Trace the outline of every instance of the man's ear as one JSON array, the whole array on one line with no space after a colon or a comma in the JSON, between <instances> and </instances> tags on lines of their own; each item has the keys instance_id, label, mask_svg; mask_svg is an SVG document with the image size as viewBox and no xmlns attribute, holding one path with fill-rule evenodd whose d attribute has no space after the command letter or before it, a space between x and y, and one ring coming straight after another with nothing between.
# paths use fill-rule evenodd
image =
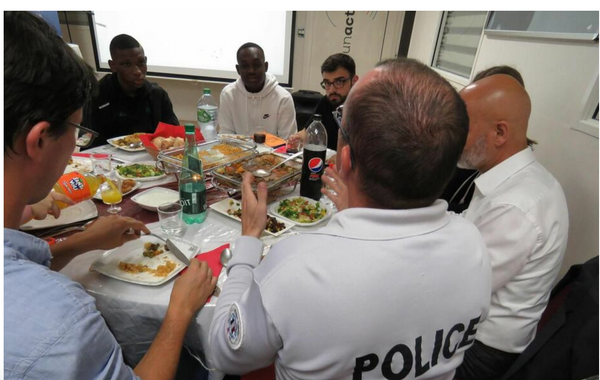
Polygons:
<instances>
[{"instance_id":1,"label":"man's ear","mask_svg":"<svg viewBox=\"0 0 600 380\"><path fill-rule=\"evenodd\" d=\"M117 72L116 67L116 65L114 61L110 60L108 60L108 63L111 70L111 72L115 73Z\"/></svg>"},{"instance_id":2,"label":"man's ear","mask_svg":"<svg viewBox=\"0 0 600 380\"><path fill-rule=\"evenodd\" d=\"M353 86L355 84L357 84L355 83L359 80L359 76L358 75L354 75L354 77L353 77L351 82Z\"/></svg>"},{"instance_id":3,"label":"man's ear","mask_svg":"<svg viewBox=\"0 0 600 380\"><path fill-rule=\"evenodd\" d=\"M265 62L265 72L268 72L268 62Z\"/></svg>"},{"instance_id":4,"label":"man's ear","mask_svg":"<svg viewBox=\"0 0 600 380\"><path fill-rule=\"evenodd\" d=\"M236 64L236 65L236 70L239 76L240 75L241 77L240 68L238 64Z\"/></svg>"},{"instance_id":5,"label":"man's ear","mask_svg":"<svg viewBox=\"0 0 600 380\"><path fill-rule=\"evenodd\" d=\"M509 135L509 127L506 121L500 121L495 124L494 129L494 139L493 139L495 147L499 147L505 144L508 139Z\"/></svg>"},{"instance_id":6,"label":"man's ear","mask_svg":"<svg viewBox=\"0 0 600 380\"><path fill-rule=\"evenodd\" d=\"M38 161L43 160L48 158L43 153L45 152L44 149L48 149L49 145L48 139L51 138L48 133L50 127L49 123L45 121L41 121L36 124L32 127L28 133L25 138L25 153L34 161Z\"/></svg>"},{"instance_id":7,"label":"man's ear","mask_svg":"<svg viewBox=\"0 0 600 380\"><path fill-rule=\"evenodd\" d=\"M336 167L338 168L338 172L340 176L345 182L348 176L352 169L352 164L349 144L342 147L340 152L338 152L336 162Z\"/></svg>"}]
</instances>

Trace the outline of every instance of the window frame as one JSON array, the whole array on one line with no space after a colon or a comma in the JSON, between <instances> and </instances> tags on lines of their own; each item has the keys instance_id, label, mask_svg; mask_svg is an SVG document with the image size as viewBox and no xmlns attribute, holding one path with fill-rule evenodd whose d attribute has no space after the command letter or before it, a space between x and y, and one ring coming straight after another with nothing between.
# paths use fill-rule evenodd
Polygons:
<instances>
[{"instance_id":1,"label":"window frame","mask_svg":"<svg viewBox=\"0 0 600 380\"><path fill-rule=\"evenodd\" d=\"M581 110L578 116L578 119L571 128L578 131L594 137L598 139L600 134L599 131L599 121L594 118L599 105L599 77L597 73L594 83L593 81L583 97L581 105Z\"/></svg>"},{"instance_id":2,"label":"window frame","mask_svg":"<svg viewBox=\"0 0 600 380\"><path fill-rule=\"evenodd\" d=\"M443 30L447 17L449 11L442 11L442 12L439 18L438 27L436 35L436 39L430 61L430 67L448 80L455 83L460 86L466 86L471 83L474 73L475 65L478 59L485 33L485 28L490 18L491 11L487 11L480 36L470 73L468 77L464 77L460 75L434 66L436 59L436 55L439 51L439 50L443 36Z\"/></svg>"}]
</instances>

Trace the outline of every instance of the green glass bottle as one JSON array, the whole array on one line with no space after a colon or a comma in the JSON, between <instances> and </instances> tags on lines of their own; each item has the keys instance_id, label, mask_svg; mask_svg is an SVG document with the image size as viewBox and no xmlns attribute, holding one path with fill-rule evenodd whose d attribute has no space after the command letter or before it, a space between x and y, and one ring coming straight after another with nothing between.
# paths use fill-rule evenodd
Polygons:
<instances>
[{"instance_id":1,"label":"green glass bottle","mask_svg":"<svg viewBox=\"0 0 600 380\"><path fill-rule=\"evenodd\" d=\"M185 124L185 130L186 134L182 168L179 180L180 201L182 205L183 220L187 224L195 224L204 222L207 215L206 188L202 167L202 162L199 158L195 138L195 126L192 124Z\"/></svg>"}]
</instances>

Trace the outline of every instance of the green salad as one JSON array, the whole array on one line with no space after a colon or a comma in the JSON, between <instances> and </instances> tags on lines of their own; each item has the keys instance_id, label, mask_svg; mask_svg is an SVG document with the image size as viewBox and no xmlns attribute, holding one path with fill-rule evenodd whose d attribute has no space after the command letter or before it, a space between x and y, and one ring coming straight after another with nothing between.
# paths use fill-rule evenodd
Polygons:
<instances>
[{"instance_id":1,"label":"green salad","mask_svg":"<svg viewBox=\"0 0 600 380\"><path fill-rule=\"evenodd\" d=\"M320 206L320 202L313 203L300 197L282 200L278 205L277 212L284 217L299 223L312 223L321 219L327 215L327 209Z\"/></svg>"},{"instance_id":2,"label":"green salad","mask_svg":"<svg viewBox=\"0 0 600 380\"><path fill-rule=\"evenodd\" d=\"M143 178L150 177L159 176L164 174L164 172L152 165L140 164L134 164L126 166L116 166L116 169L121 176L129 178Z\"/></svg>"}]
</instances>

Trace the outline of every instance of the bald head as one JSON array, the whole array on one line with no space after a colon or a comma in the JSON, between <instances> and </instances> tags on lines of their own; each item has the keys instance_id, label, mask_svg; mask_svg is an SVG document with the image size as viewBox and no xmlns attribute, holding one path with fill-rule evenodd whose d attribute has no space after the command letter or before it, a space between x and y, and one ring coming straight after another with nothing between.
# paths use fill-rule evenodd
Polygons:
<instances>
[{"instance_id":1,"label":"bald head","mask_svg":"<svg viewBox=\"0 0 600 380\"><path fill-rule=\"evenodd\" d=\"M528 122L531 111L531 101L524 87L511 76L503 74L496 74L480 80L464 88L460 94L466 105L470 121L470 129L465 151L459 163L463 167L486 171L527 147L527 130ZM464 160L470 158L470 163Z\"/></svg>"}]
</instances>

